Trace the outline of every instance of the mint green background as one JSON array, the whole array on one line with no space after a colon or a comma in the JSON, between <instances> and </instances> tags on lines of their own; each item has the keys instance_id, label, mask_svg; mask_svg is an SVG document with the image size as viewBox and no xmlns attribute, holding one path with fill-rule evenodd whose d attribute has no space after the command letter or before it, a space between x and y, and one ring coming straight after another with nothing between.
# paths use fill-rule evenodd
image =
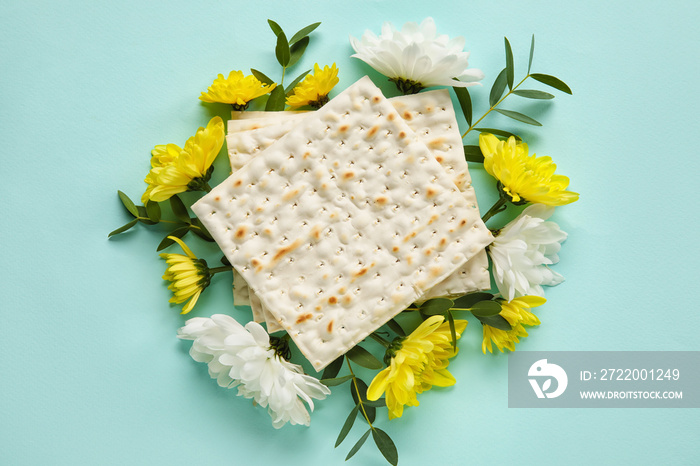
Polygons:
<instances>
[{"instance_id":1,"label":"mint green background","mask_svg":"<svg viewBox=\"0 0 700 466\"><path fill-rule=\"evenodd\" d=\"M559 75L575 92L547 104L511 98L504 107L527 112L545 124L537 129L495 117L485 122L519 131L538 155L551 155L582 199L558 210L555 218L569 235L556 268L568 281L547 291L548 304L536 310L543 323L518 348L522 350L699 350L697 177L700 167L697 145L700 8L696 2L521 2L372 1L168 2L48 2L7 0L0 3L1 248L3 261L0 278L0 464L340 464L362 431L359 419L345 444L334 450L335 437L352 405L346 385L318 405L310 428L288 427L275 432L265 411L217 386L187 354L188 345L174 337L185 319L167 304L169 293L160 277L165 267L154 251L165 230L140 227L108 242L107 233L129 220L115 195L118 188L137 199L143 191L150 149L156 144L182 142L214 114L226 115L225 105L203 105L196 99L218 73L257 67L277 77L268 16L291 32L313 21L323 21L296 73L315 63L339 65L342 89L367 72L391 96L391 86L350 55L348 36L379 29L385 19L399 24L433 15L441 33L466 36L472 65L485 71L487 85L472 92L479 115L484 109L489 86L503 63L503 35L513 43L518 76L524 73L531 33L537 36L534 71ZM389 432L399 448L400 464L698 464L700 419L696 410L519 410L507 408L507 354L481 355L479 323L472 320L460 343L461 353L450 367L459 384L422 394L420 407L407 409L402 419L389 422L381 411L375 425ZM232 310L229 277L218 276L190 316L227 312L246 321L249 310ZM495 201L491 182L479 167L473 170L483 208ZM370 442L352 459L353 465L385 464ZM190 239L194 252L217 262L215 247ZM215 177L220 181L227 170L221 157Z\"/></svg>"}]
</instances>

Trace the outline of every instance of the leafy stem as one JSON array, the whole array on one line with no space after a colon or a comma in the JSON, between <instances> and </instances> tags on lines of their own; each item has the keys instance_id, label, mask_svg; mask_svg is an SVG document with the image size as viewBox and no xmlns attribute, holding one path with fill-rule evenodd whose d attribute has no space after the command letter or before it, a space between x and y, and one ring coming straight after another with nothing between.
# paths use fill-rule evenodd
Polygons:
<instances>
[{"instance_id":1,"label":"leafy stem","mask_svg":"<svg viewBox=\"0 0 700 466\"><path fill-rule=\"evenodd\" d=\"M532 75L529 72L518 84L514 86L499 100L494 104L475 122L462 134L462 138L466 137L467 134L471 131L492 111L502 102L517 89L526 80Z\"/></svg>"},{"instance_id":2,"label":"leafy stem","mask_svg":"<svg viewBox=\"0 0 700 466\"><path fill-rule=\"evenodd\" d=\"M507 199L502 195L495 204L486 212L482 218L482 220L484 223L488 220L494 215L505 210L506 206Z\"/></svg>"},{"instance_id":3,"label":"leafy stem","mask_svg":"<svg viewBox=\"0 0 700 466\"><path fill-rule=\"evenodd\" d=\"M170 220L159 219L157 223L166 223L179 225L183 226L187 226L189 228L193 229L202 230L202 228L196 225L192 224L187 224L182 222ZM153 222L153 220L147 217L136 216L136 220Z\"/></svg>"},{"instance_id":4,"label":"leafy stem","mask_svg":"<svg viewBox=\"0 0 700 466\"><path fill-rule=\"evenodd\" d=\"M224 272L232 270L232 267L230 266L221 266L223 267L209 268L209 273L213 275L214 274L222 272Z\"/></svg>"},{"instance_id":5,"label":"leafy stem","mask_svg":"<svg viewBox=\"0 0 700 466\"><path fill-rule=\"evenodd\" d=\"M369 336L386 348L390 347L390 342L375 333L371 333Z\"/></svg>"},{"instance_id":6,"label":"leafy stem","mask_svg":"<svg viewBox=\"0 0 700 466\"><path fill-rule=\"evenodd\" d=\"M346 359L349 370L352 377L352 382L354 386L357 396L361 411L371 430L375 429L367 414L362 398L362 396L358 388L357 379L351 366L349 358L348 359L346 355Z\"/></svg>"}]
</instances>

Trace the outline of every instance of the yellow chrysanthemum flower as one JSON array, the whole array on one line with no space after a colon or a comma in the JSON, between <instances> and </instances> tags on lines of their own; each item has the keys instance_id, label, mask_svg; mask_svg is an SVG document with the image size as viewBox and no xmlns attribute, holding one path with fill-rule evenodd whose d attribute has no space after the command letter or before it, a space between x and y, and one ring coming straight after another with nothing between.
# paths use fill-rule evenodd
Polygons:
<instances>
[{"instance_id":1,"label":"yellow chrysanthemum flower","mask_svg":"<svg viewBox=\"0 0 700 466\"><path fill-rule=\"evenodd\" d=\"M523 338L529 336L523 325L536 326L540 324L539 318L529 311L531 308L539 306L546 302L545 298L537 296L524 296L516 298L509 302L505 301L501 303L502 307L500 314L511 325L512 329L507 331L495 328L485 324L483 326L483 333L482 350L485 355L487 350L492 353L492 341L501 352L506 348L511 351L515 351L515 343L519 343L519 338Z\"/></svg>"},{"instance_id":2,"label":"yellow chrysanthemum flower","mask_svg":"<svg viewBox=\"0 0 700 466\"><path fill-rule=\"evenodd\" d=\"M292 95L287 98L286 102L292 109L308 105L315 108L319 108L328 102L328 95L333 88L339 81L338 74L338 70L335 63L331 67L325 66L322 71L317 63L314 66L314 73L308 75L298 84L294 87Z\"/></svg>"},{"instance_id":3,"label":"yellow chrysanthemum flower","mask_svg":"<svg viewBox=\"0 0 700 466\"><path fill-rule=\"evenodd\" d=\"M151 164L152 168L146 177L145 182L149 185L141 198L144 205L148 200L159 202L166 200L173 195L190 190L206 190L213 169L212 164L221 149L224 139L224 124L221 118L217 116L210 120L206 128L199 128L195 136L188 139L183 149L174 144L156 146L152 152Z\"/></svg>"},{"instance_id":4,"label":"yellow chrysanthemum flower","mask_svg":"<svg viewBox=\"0 0 700 466\"><path fill-rule=\"evenodd\" d=\"M565 205L578 200L580 194L565 190L569 184L569 178L555 174L556 166L550 157L543 157L529 156L527 143L519 142L512 136L506 141L500 140L492 134L481 133L479 140L479 145L484 157L484 167L487 172L499 180L501 189L510 197L513 203L531 202L553 206Z\"/></svg>"},{"instance_id":5,"label":"yellow chrysanthemum flower","mask_svg":"<svg viewBox=\"0 0 700 466\"><path fill-rule=\"evenodd\" d=\"M151 161L151 165L153 168L170 164L176 160L182 150L180 147L175 144L168 144L166 145L159 145L155 146L151 152L152 156Z\"/></svg>"},{"instance_id":6,"label":"yellow chrysanthemum flower","mask_svg":"<svg viewBox=\"0 0 700 466\"><path fill-rule=\"evenodd\" d=\"M249 102L254 99L270 92L276 87L275 83L267 85L262 82L252 75L244 76L243 71L231 71L227 79L221 74L215 79L212 85L208 88L206 93L202 92L199 99L205 102L214 103L228 103L234 106L234 110L243 110L247 107Z\"/></svg>"},{"instance_id":7,"label":"yellow chrysanthemum flower","mask_svg":"<svg viewBox=\"0 0 700 466\"><path fill-rule=\"evenodd\" d=\"M189 299L187 303L183 308L181 313L186 314L191 311L198 299L202 291L210 284L211 278L211 274L205 260L196 257L183 241L170 235L168 238L176 242L187 255L168 253L163 253L159 255L165 259L168 266L165 273L162 278L171 282L168 287L173 293L173 297L168 301L172 303L181 303Z\"/></svg>"},{"instance_id":8,"label":"yellow chrysanthemum flower","mask_svg":"<svg viewBox=\"0 0 700 466\"><path fill-rule=\"evenodd\" d=\"M433 385L443 387L454 385L456 380L447 370L449 359L456 355L458 351L453 348L449 323L444 321L444 317L437 315L427 319L405 339L396 339L389 348L389 354L393 353L389 366L375 377L368 388L367 395L368 400L378 400L385 391L390 420L402 416L404 405L415 406L419 404L416 395L430 389ZM455 320L456 337L459 339L467 324L466 320Z\"/></svg>"}]
</instances>

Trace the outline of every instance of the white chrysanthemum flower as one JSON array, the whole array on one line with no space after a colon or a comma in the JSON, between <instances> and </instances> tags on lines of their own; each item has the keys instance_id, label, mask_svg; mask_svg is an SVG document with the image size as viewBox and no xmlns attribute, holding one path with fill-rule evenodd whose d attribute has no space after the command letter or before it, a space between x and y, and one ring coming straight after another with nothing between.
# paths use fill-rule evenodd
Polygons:
<instances>
[{"instance_id":1,"label":"white chrysanthemum flower","mask_svg":"<svg viewBox=\"0 0 700 466\"><path fill-rule=\"evenodd\" d=\"M238 395L254 399L260 406L267 407L275 428L281 428L285 423L309 425L310 416L303 401L307 403L313 412L314 406L312 399L324 399L331 391L313 377L304 374L301 366L289 362L277 354L271 345L269 336L262 326L254 322L250 322L244 327L231 317L226 315L214 315L210 318L194 318L187 321L185 326L178 330L178 338L194 341L189 353L195 361L208 363L210 377L217 379L219 386L231 388L238 386Z\"/></svg>"},{"instance_id":2,"label":"white chrysanthemum flower","mask_svg":"<svg viewBox=\"0 0 700 466\"><path fill-rule=\"evenodd\" d=\"M361 59L377 71L390 78L404 94L418 93L422 88L441 85L464 87L476 85L485 76L479 69L468 69L469 52L464 52L465 40L462 36L451 39L446 35L438 35L434 20L429 17L422 21L420 25L413 22L405 23L400 32L390 23L384 23L381 34L378 36L367 30L359 40L351 36L349 40L356 53L352 56ZM454 77L461 81L453 81Z\"/></svg>"},{"instance_id":3,"label":"white chrysanthemum flower","mask_svg":"<svg viewBox=\"0 0 700 466\"><path fill-rule=\"evenodd\" d=\"M538 204L534 204L524 209L520 215L504 227L497 235L488 249L493 263L494 278L499 291L504 298L510 301L517 297L532 295L544 297L543 285L552 286L560 284L564 279L561 275L551 270L548 266L557 262L561 244L567 236L554 221L546 221L554 211L554 207Z\"/></svg>"}]
</instances>

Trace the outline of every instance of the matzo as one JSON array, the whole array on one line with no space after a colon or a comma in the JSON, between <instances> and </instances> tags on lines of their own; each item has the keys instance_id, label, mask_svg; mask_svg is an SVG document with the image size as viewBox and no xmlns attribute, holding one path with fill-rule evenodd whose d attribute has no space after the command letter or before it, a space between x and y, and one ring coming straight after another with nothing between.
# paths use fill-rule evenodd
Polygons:
<instances>
[{"instance_id":1,"label":"matzo","mask_svg":"<svg viewBox=\"0 0 700 466\"><path fill-rule=\"evenodd\" d=\"M484 247L482 226L465 218L469 206L454 184L443 176L444 170L366 76L318 111L305 117L302 125L279 140L192 206L230 261L318 371L398 313Z\"/></svg>"},{"instance_id":2,"label":"matzo","mask_svg":"<svg viewBox=\"0 0 700 466\"><path fill-rule=\"evenodd\" d=\"M475 210L471 214L475 219L480 217L475 192L472 186L467 163L464 157L461 137L457 124L453 106L448 91L444 89L414 95L395 97L388 100L416 133L419 139L431 148L434 156L445 168L446 172L463 193L469 204ZM295 127L304 113L276 112L257 112L258 117L236 122L248 122L247 126L232 127L230 121L227 143L232 166L234 171L271 144L279 137ZM440 296L451 296L489 289L490 285L487 256L484 249L465 264L462 268L426 293L422 300ZM255 321L261 321L265 311L243 299L237 299L234 304L252 306ZM268 320L268 331L274 331L282 329ZM237 287L246 287L245 281L237 277L234 281ZM245 127L253 129L267 128L260 131L244 131ZM490 238L490 233L484 229L485 236Z\"/></svg>"}]
</instances>

